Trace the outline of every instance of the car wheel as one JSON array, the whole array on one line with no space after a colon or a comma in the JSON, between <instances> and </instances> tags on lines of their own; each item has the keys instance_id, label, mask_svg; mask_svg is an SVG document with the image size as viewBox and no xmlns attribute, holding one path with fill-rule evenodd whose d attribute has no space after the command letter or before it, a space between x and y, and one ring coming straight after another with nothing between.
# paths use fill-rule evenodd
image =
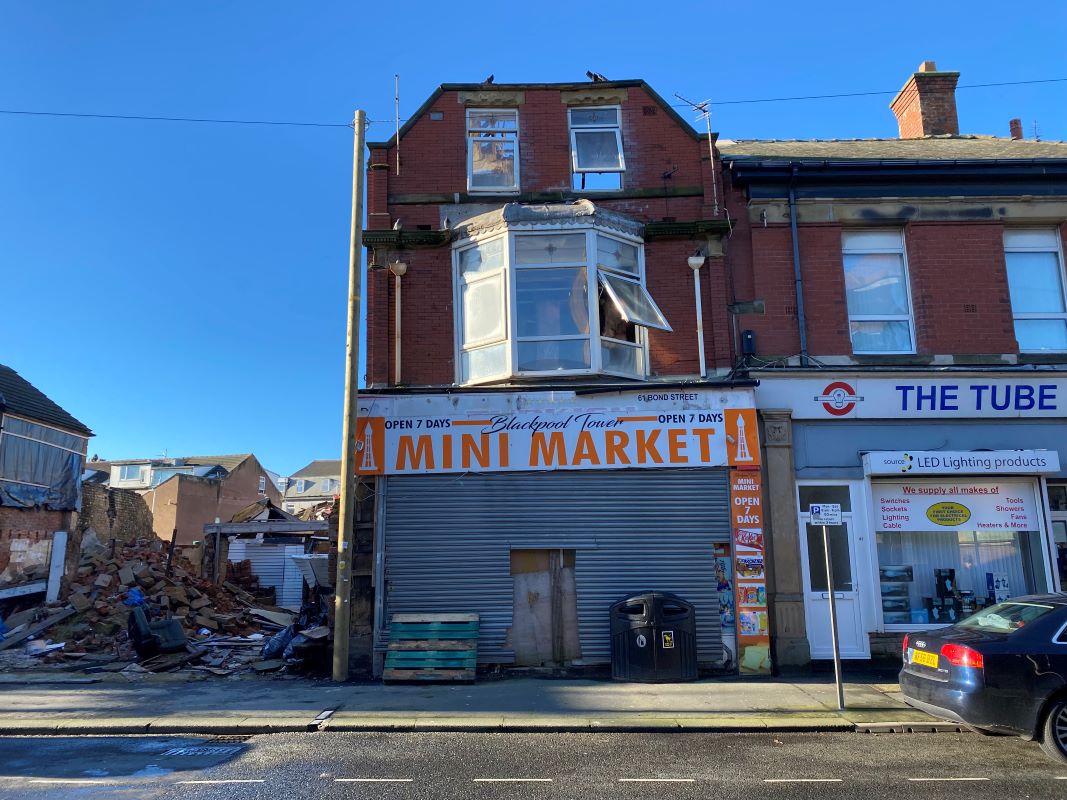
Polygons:
<instances>
[{"instance_id":1,"label":"car wheel","mask_svg":"<svg viewBox=\"0 0 1067 800\"><path fill-rule=\"evenodd\" d=\"M1067 699L1061 698L1053 702L1045 718L1041 746L1048 756L1062 764L1067 764Z\"/></svg>"}]
</instances>

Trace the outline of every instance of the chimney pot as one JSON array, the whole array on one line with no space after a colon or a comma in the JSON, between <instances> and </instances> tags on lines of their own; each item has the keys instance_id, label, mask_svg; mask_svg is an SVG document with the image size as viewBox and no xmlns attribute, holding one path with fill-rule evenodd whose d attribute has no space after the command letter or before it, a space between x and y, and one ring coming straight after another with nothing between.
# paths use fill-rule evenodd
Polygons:
<instances>
[{"instance_id":1,"label":"chimney pot","mask_svg":"<svg viewBox=\"0 0 1067 800\"><path fill-rule=\"evenodd\" d=\"M1010 120L1009 124L1010 128L1010 135L1012 140L1022 140L1024 137L1021 119L1015 118Z\"/></svg>"},{"instance_id":2,"label":"chimney pot","mask_svg":"<svg viewBox=\"0 0 1067 800\"><path fill-rule=\"evenodd\" d=\"M890 107L897 119L900 139L910 139L941 135L959 135L959 130L955 94L959 73L938 71L934 61L923 61L919 67L919 71L913 74L891 102Z\"/></svg>"}]
</instances>

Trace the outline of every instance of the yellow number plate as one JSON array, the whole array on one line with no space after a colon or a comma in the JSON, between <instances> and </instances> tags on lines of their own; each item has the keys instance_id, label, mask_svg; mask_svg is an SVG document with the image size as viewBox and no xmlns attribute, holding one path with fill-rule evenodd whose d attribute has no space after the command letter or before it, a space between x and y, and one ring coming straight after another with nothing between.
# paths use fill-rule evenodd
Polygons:
<instances>
[{"instance_id":1,"label":"yellow number plate","mask_svg":"<svg viewBox=\"0 0 1067 800\"><path fill-rule=\"evenodd\" d=\"M912 654L912 663L919 664L933 668L938 668L939 659L938 654L915 650Z\"/></svg>"}]
</instances>

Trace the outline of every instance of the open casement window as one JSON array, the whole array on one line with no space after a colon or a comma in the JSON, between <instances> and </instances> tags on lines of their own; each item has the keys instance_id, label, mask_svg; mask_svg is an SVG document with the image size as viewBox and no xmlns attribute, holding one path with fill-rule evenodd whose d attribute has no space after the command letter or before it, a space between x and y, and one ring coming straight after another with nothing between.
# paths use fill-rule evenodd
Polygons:
<instances>
[{"instance_id":1,"label":"open casement window","mask_svg":"<svg viewBox=\"0 0 1067 800\"><path fill-rule=\"evenodd\" d=\"M622 188L622 178L625 168L620 123L621 112L619 107L597 107L593 108L570 108L569 115L573 183L572 188L576 191L601 191L618 190Z\"/></svg>"},{"instance_id":2,"label":"open casement window","mask_svg":"<svg viewBox=\"0 0 1067 800\"><path fill-rule=\"evenodd\" d=\"M909 354L915 352L913 322L903 236L900 230L870 230L843 233L842 242L846 295L853 352L857 354Z\"/></svg>"},{"instance_id":3,"label":"open casement window","mask_svg":"<svg viewBox=\"0 0 1067 800\"><path fill-rule=\"evenodd\" d=\"M1058 233L1055 229L1005 230L1004 237L1006 266L1016 337L1020 352L1025 353L1050 351L1057 352L1067 351L1067 307L1062 250Z\"/></svg>"},{"instance_id":4,"label":"open casement window","mask_svg":"<svg viewBox=\"0 0 1067 800\"><path fill-rule=\"evenodd\" d=\"M514 192L519 190L518 111L511 110L468 110L466 115L468 151L467 156L468 190L472 192Z\"/></svg>"},{"instance_id":5,"label":"open casement window","mask_svg":"<svg viewBox=\"0 0 1067 800\"><path fill-rule=\"evenodd\" d=\"M554 377L564 375L609 374L641 379L647 375L646 328L672 330L644 286L643 250L639 242L589 229L524 230L499 234L456 251L458 382L465 384L491 382L517 377Z\"/></svg>"}]
</instances>

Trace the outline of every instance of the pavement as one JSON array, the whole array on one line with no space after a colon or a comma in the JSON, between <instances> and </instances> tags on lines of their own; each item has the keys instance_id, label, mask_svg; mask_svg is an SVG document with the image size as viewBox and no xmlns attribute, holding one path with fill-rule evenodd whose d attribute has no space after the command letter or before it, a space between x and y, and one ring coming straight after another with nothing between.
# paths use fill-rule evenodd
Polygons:
<instances>
[{"instance_id":1,"label":"pavement","mask_svg":"<svg viewBox=\"0 0 1067 800\"><path fill-rule=\"evenodd\" d=\"M444 732L766 732L931 731L960 729L905 706L895 683L880 683L878 677L846 679L844 710L839 712L832 677L816 676L790 680L723 679L667 684L644 684L582 679L506 678L461 685L342 683L302 678L219 678L189 682L178 675L109 676L39 675L0 675L0 735L118 735L122 734L245 735L286 732Z\"/></svg>"}]
</instances>

